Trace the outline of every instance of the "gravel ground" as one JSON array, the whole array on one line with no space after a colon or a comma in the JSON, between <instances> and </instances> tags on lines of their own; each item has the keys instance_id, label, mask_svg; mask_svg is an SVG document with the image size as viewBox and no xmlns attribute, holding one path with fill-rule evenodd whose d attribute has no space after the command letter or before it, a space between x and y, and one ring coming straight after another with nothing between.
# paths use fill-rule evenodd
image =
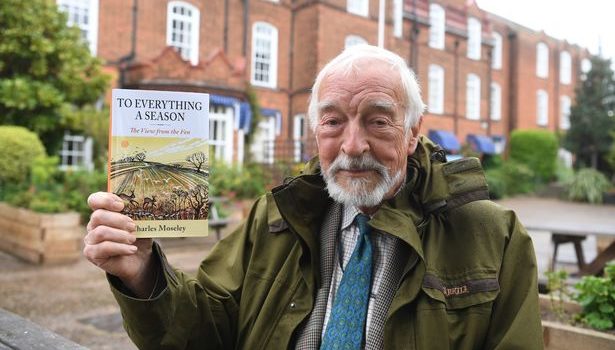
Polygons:
<instances>
[{"instance_id":1,"label":"gravel ground","mask_svg":"<svg viewBox=\"0 0 615 350\"><path fill-rule=\"evenodd\" d=\"M108 286L104 273L82 257L77 263L55 266L38 266L23 262L7 254L0 252L0 307L17 314L80 344L94 350L136 349L123 330L118 308ZM189 273L194 273L200 262L209 251L215 242L214 236L203 238L167 239L162 242L167 256L171 264Z\"/></svg>"}]
</instances>

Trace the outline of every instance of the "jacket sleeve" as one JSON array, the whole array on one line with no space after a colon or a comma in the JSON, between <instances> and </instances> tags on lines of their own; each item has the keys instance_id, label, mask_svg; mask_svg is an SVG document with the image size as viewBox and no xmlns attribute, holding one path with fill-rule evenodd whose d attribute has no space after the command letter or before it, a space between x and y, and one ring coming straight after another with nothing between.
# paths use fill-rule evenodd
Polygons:
<instances>
[{"instance_id":1,"label":"jacket sleeve","mask_svg":"<svg viewBox=\"0 0 615 350\"><path fill-rule=\"evenodd\" d=\"M499 277L500 293L494 302L492 317L484 349L508 350L513 349L543 349L543 341L538 296L536 259L532 242L525 229L521 224L514 213L509 212L510 233L505 249Z\"/></svg>"},{"instance_id":2,"label":"jacket sleeve","mask_svg":"<svg viewBox=\"0 0 615 350\"><path fill-rule=\"evenodd\" d=\"M230 235L219 242L200 266L195 277L190 276L178 270L171 268L159 246L154 243L154 254L159 259L164 282L154 297L150 299L133 298L117 278L109 277L112 292L120 307L124 322L124 326L130 338L141 349L234 349L237 330L240 297L242 290L244 277L252 247L252 240L260 225L266 224L265 202L262 198L253 207L249 217Z\"/></svg>"}]
</instances>

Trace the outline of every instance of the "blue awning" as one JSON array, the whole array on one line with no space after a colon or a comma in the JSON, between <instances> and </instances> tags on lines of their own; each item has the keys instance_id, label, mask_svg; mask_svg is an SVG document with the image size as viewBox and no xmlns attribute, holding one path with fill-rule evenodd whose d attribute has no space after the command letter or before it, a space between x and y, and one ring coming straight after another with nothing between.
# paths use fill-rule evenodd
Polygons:
<instances>
[{"instance_id":1,"label":"blue awning","mask_svg":"<svg viewBox=\"0 0 615 350\"><path fill-rule=\"evenodd\" d=\"M244 130L245 134L250 132L250 127L252 116L251 107L250 109L250 104L246 102L241 102L240 105L240 117L239 128Z\"/></svg>"},{"instance_id":2,"label":"blue awning","mask_svg":"<svg viewBox=\"0 0 615 350\"><path fill-rule=\"evenodd\" d=\"M428 137L433 141L441 146L445 151L450 152L457 152L460 150L461 146L458 140L454 134L448 131L442 130L429 130Z\"/></svg>"},{"instance_id":3,"label":"blue awning","mask_svg":"<svg viewBox=\"0 0 615 350\"><path fill-rule=\"evenodd\" d=\"M491 155L496 153L495 145L492 139L488 136L480 135L469 134L467 137L467 142L471 145L472 149L480 153L487 154Z\"/></svg>"},{"instance_id":4,"label":"blue awning","mask_svg":"<svg viewBox=\"0 0 615 350\"><path fill-rule=\"evenodd\" d=\"M226 96L211 94L209 95L210 99L210 104L213 105L220 105L229 107L233 107L237 104L239 104L239 100L236 98Z\"/></svg>"},{"instance_id":5,"label":"blue awning","mask_svg":"<svg viewBox=\"0 0 615 350\"><path fill-rule=\"evenodd\" d=\"M276 109L266 108L261 108L260 112L263 116L270 117L277 117L280 113L280 111Z\"/></svg>"}]
</instances>

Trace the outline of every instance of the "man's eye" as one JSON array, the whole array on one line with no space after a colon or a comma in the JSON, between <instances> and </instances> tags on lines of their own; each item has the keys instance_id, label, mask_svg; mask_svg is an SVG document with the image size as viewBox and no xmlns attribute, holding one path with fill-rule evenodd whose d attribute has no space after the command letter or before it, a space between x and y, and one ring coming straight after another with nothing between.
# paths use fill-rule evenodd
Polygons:
<instances>
[{"instance_id":1,"label":"man's eye","mask_svg":"<svg viewBox=\"0 0 615 350\"><path fill-rule=\"evenodd\" d=\"M328 119L323 122L324 125L333 126L335 126L339 124L339 121L335 119Z\"/></svg>"}]
</instances>

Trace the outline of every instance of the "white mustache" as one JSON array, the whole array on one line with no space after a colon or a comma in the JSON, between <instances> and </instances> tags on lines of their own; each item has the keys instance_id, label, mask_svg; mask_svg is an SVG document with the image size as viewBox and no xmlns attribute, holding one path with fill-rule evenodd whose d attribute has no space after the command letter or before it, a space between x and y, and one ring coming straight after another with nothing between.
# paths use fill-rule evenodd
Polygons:
<instances>
[{"instance_id":1,"label":"white mustache","mask_svg":"<svg viewBox=\"0 0 615 350\"><path fill-rule=\"evenodd\" d=\"M331 164L327 172L329 177L331 177L339 171L342 170L373 170L375 171L384 178L388 178L389 176L387 167L380 163L369 153L365 153L358 157L351 157L343 153L341 153Z\"/></svg>"}]
</instances>

